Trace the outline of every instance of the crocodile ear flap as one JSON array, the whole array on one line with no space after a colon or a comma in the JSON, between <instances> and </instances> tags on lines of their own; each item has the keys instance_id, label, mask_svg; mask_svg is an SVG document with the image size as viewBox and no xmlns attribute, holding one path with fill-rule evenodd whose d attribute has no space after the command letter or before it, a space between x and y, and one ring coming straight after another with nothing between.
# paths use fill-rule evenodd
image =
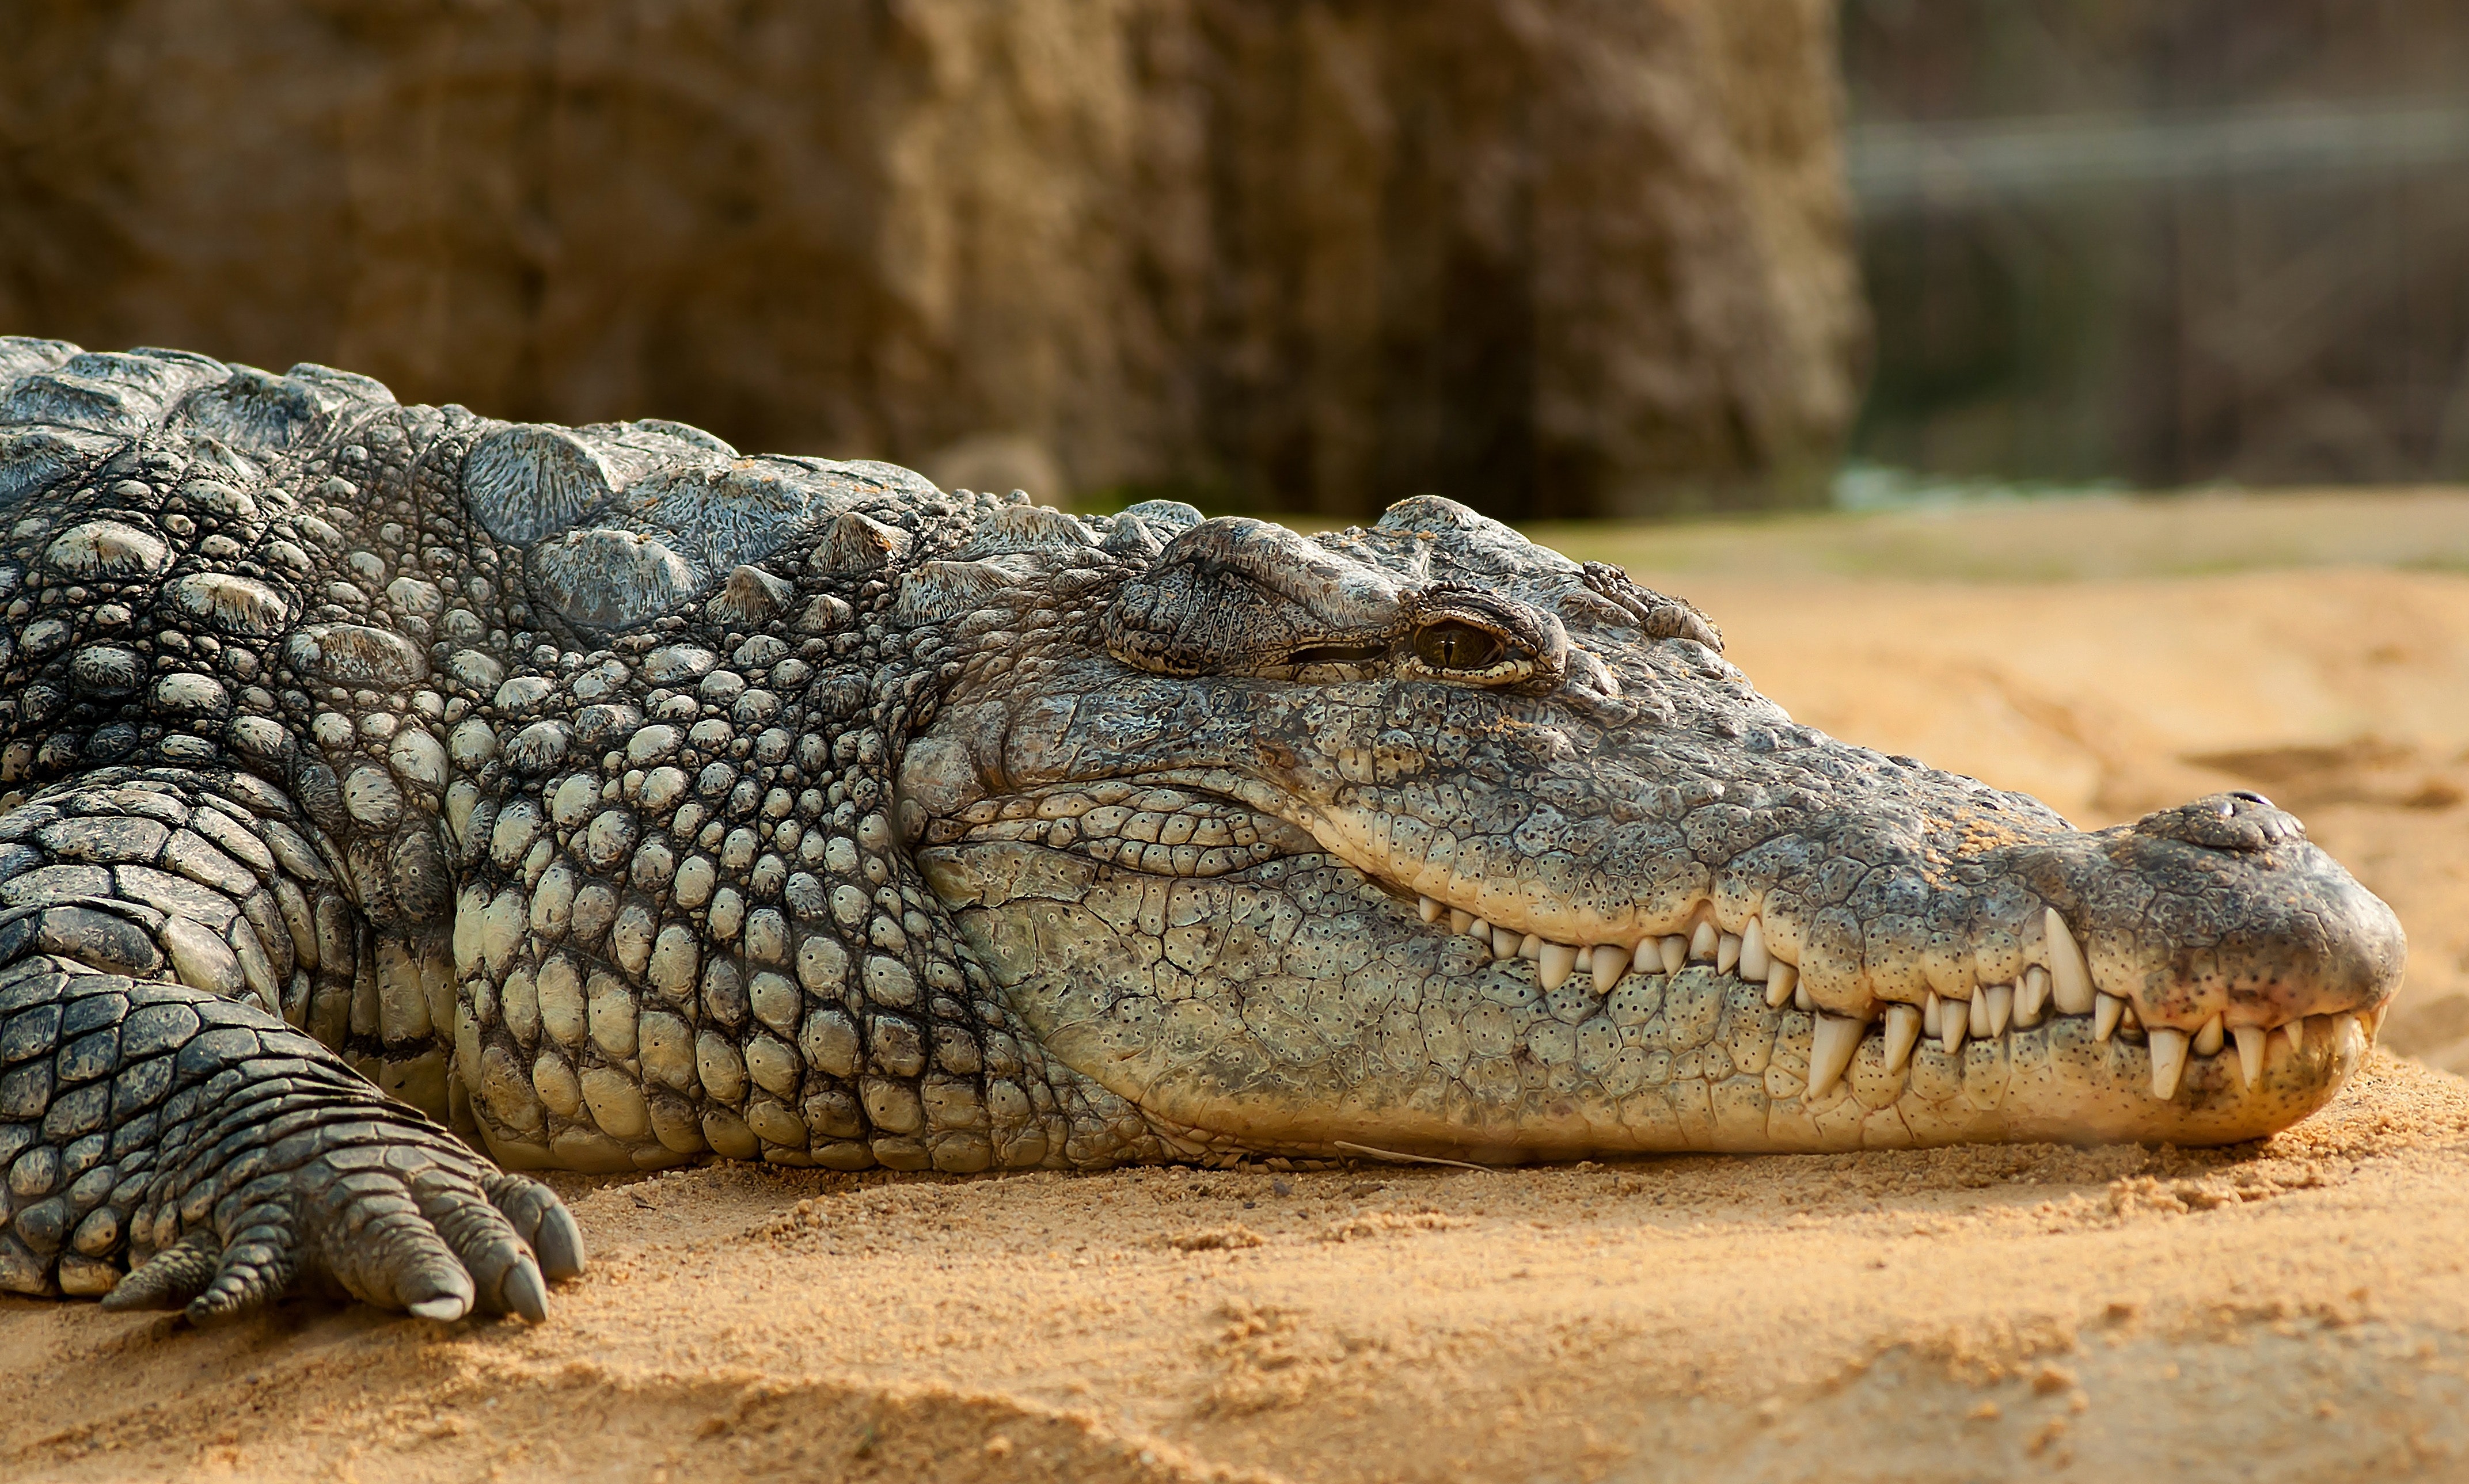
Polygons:
<instances>
[{"instance_id":1,"label":"crocodile ear flap","mask_svg":"<svg viewBox=\"0 0 2469 1484\"><path fill-rule=\"evenodd\" d=\"M1281 663L1297 650L1320 645L1377 642L1395 634L1406 622L1398 586L1388 575L1280 526L1240 516L1203 521L1179 534L1148 569L1125 581L1102 620L1108 648L1121 661L1155 673L1189 674Z\"/></svg>"}]
</instances>

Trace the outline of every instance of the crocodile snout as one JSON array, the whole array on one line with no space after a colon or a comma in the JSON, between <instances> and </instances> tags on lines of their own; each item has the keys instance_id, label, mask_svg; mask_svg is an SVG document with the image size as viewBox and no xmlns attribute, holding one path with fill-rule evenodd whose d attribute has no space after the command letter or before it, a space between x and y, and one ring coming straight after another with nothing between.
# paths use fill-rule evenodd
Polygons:
<instances>
[{"instance_id":1,"label":"crocodile snout","mask_svg":"<svg viewBox=\"0 0 2469 1484\"><path fill-rule=\"evenodd\" d=\"M2305 836L2303 824L2258 794L2239 792L2213 795L2151 814L2109 835L2106 868L2082 885L2095 977L2129 993L2146 1022L2194 1030L2206 1024L2279 1026L2309 1016L2374 1012L2398 990L2406 963L2406 938L2395 913Z\"/></svg>"}]
</instances>

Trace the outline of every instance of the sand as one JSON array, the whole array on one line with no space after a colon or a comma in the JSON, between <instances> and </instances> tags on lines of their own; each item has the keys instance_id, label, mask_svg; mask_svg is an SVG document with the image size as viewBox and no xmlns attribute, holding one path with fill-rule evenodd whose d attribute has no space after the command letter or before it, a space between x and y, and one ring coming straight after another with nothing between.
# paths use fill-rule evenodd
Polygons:
<instances>
[{"instance_id":1,"label":"sand","mask_svg":"<svg viewBox=\"0 0 2469 1484\"><path fill-rule=\"evenodd\" d=\"M2263 788L2398 907L2413 941L2410 978L2382 1053L2327 1112L2261 1145L2218 1151L2025 1147L1742 1160L1685 1158L1501 1172L1377 1167L947 1179L714 1167L641 1178L558 1178L594 1248L592 1271L557 1291L546 1326L482 1320L439 1328L307 1303L222 1333L75 1305L0 1299L0 1347L16 1403L0 1421L0 1477L14 1479L848 1478L891 1480L2330 1478L2469 1475L2469 1084L2428 1065L2469 1065L2469 588L2435 537L2469 530L2469 498L2430 495L2370 503L2212 500L2198 522L2180 508L2111 503L1877 520L1561 536L1636 559L1643 579L1695 597L1725 626L1735 660L1804 720L2042 795L2082 824L2107 823L2217 787ZM2219 546L2283 570L2187 573L2179 549L2208 529Z\"/></svg>"}]
</instances>

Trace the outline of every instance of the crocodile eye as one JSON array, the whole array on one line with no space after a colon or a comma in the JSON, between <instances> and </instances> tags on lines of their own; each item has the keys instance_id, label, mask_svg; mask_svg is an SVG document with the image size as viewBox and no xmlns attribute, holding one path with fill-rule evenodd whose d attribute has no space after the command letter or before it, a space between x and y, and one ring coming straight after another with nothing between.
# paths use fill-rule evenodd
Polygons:
<instances>
[{"instance_id":1,"label":"crocodile eye","mask_svg":"<svg viewBox=\"0 0 2469 1484\"><path fill-rule=\"evenodd\" d=\"M1422 626L1414 632L1411 642L1416 656L1434 671L1454 672L1483 671L1500 662L1506 653L1506 647L1500 636L1469 624L1456 621L1442 621Z\"/></svg>"}]
</instances>

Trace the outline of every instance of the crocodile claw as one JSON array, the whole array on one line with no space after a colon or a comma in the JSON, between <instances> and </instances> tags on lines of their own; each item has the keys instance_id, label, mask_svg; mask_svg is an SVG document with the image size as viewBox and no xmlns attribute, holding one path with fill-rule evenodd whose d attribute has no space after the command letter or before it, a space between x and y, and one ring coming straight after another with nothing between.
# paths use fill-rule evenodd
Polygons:
<instances>
[{"instance_id":1,"label":"crocodile claw","mask_svg":"<svg viewBox=\"0 0 2469 1484\"><path fill-rule=\"evenodd\" d=\"M225 1222L194 1230L137 1268L103 1301L115 1310L179 1309L199 1328L242 1319L294 1292L339 1290L363 1301L438 1322L453 1322L473 1312L516 1314L536 1323L547 1317L547 1273L564 1279L582 1270L582 1245L571 1217L553 1193L523 1176L500 1175L484 1179L415 1143L392 1148L373 1166L361 1145L309 1161Z\"/></svg>"}]
</instances>

